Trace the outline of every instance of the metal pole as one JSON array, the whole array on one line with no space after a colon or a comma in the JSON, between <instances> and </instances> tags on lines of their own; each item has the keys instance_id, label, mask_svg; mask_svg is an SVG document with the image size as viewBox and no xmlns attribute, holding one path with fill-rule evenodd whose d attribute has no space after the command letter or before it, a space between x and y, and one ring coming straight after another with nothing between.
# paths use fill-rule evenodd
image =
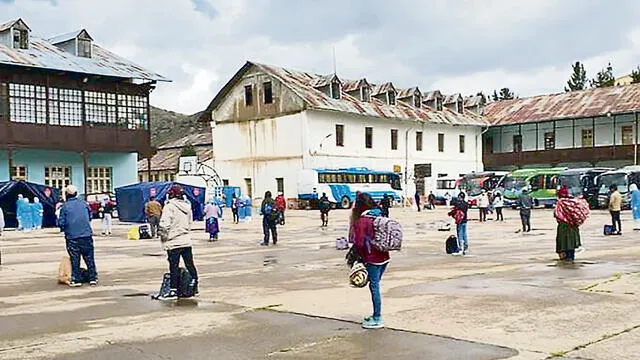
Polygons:
<instances>
[{"instance_id":1,"label":"metal pole","mask_svg":"<svg viewBox=\"0 0 640 360\"><path fill-rule=\"evenodd\" d=\"M405 161L404 182L404 191L405 197L406 199L408 195L407 191L408 181L408 151L409 153L408 135L412 128L410 128L405 131Z\"/></svg>"}]
</instances>

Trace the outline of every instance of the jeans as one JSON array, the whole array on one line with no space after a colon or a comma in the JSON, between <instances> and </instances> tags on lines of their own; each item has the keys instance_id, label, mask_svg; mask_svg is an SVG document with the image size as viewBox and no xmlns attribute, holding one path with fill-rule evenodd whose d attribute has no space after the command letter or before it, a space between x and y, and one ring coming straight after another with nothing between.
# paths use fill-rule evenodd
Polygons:
<instances>
[{"instance_id":1,"label":"jeans","mask_svg":"<svg viewBox=\"0 0 640 360\"><path fill-rule=\"evenodd\" d=\"M530 219L531 215L531 211L529 210L527 211L521 211L520 214L523 232L530 232L531 230Z\"/></svg>"},{"instance_id":2,"label":"jeans","mask_svg":"<svg viewBox=\"0 0 640 360\"><path fill-rule=\"evenodd\" d=\"M110 214L105 213L103 216L102 222L103 226L102 233L105 234L111 234L112 230L112 215Z\"/></svg>"},{"instance_id":3,"label":"jeans","mask_svg":"<svg viewBox=\"0 0 640 360\"><path fill-rule=\"evenodd\" d=\"M612 221L613 231L614 233L619 232L621 232L622 229L620 215L620 211L610 211Z\"/></svg>"},{"instance_id":4,"label":"jeans","mask_svg":"<svg viewBox=\"0 0 640 360\"><path fill-rule=\"evenodd\" d=\"M160 219L160 217L156 216L150 216L148 219L149 225L150 223L151 233L151 237L154 238L157 236L158 227Z\"/></svg>"},{"instance_id":5,"label":"jeans","mask_svg":"<svg viewBox=\"0 0 640 360\"><path fill-rule=\"evenodd\" d=\"M239 222L238 209L239 208L233 208L232 210L233 218L233 222L237 224Z\"/></svg>"},{"instance_id":6,"label":"jeans","mask_svg":"<svg viewBox=\"0 0 640 360\"><path fill-rule=\"evenodd\" d=\"M328 212L324 211L321 211L321 216L322 226L324 227L328 225Z\"/></svg>"},{"instance_id":7,"label":"jeans","mask_svg":"<svg viewBox=\"0 0 640 360\"><path fill-rule=\"evenodd\" d=\"M82 237L84 238L66 239L66 247L70 258L72 270L71 279L72 282L80 282L80 258L82 257L87 267L89 279L89 281L97 281L97 272L94 257L94 249L92 237Z\"/></svg>"},{"instance_id":8,"label":"jeans","mask_svg":"<svg viewBox=\"0 0 640 360\"><path fill-rule=\"evenodd\" d=\"M381 312L382 302L380 292L380 281L384 272L386 271L387 264L380 265L370 264L366 264L366 268L368 273L369 279L369 289L370 289L373 307L373 317L379 319L381 316Z\"/></svg>"},{"instance_id":9,"label":"jeans","mask_svg":"<svg viewBox=\"0 0 640 360\"><path fill-rule=\"evenodd\" d=\"M482 207L480 208L479 209L479 221L482 222L486 221L487 209L487 208Z\"/></svg>"},{"instance_id":10,"label":"jeans","mask_svg":"<svg viewBox=\"0 0 640 360\"><path fill-rule=\"evenodd\" d=\"M496 207L496 221L501 220L499 221L503 221L504 220L503 215L503 211L502 213L503 208L501 207Z\"/></svg>"},{"instance_id":11,"label":"jeans","mask_svg":"<svg viewBox=\"0 0 640 360\"><path fill-rule=\"evenodd\" d=\"M265 245L269 245L270 233L272 234L274 246L277 242L277 235L276 222L270 219L268 215L267 216L263 216L263 228L264 238L263 242Z\"/></svg>"},{"instance_id":12,"label":"jeans","mask_svg":"<svg viewBox=\"0 0 640 360\"><path fill-rule=\"evenodd\" d=\"M458 244L459 251L461 251L465 252L468 248L467 226L467 222L463 222L465 223L457 224L456 228L457 232Z\"/></svg>"},{"instance_id":13,"label":"jeans","mask_svg":"<svg viewBox=\"0 0 640 360\"><path fill-rule=\"evenodd\" d=\"M178 285L179 273L179 267L180 257L182 257L185 266L191 276L193 280L197 281L198 279L197 271L193 261L192 247L185 247L181 248L178 248L167 251L169 264L170 276L170 289L177 289Z\"/></svg>"}]
</instances>

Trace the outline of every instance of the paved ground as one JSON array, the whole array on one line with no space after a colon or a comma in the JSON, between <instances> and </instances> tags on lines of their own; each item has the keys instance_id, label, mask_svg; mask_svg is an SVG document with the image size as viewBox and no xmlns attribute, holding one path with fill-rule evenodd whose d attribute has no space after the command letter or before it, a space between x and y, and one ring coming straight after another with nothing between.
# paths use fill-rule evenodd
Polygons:
<instances>
[{"instance_id":1,"label":"paved ground","mask_svg":"<svg viewBox=\"0 0 640 360\"><path fill-rule=\"evenodd\" d=\"M272 358L313 359L543 359L551 357L570 359L636 359L640 353L640 313L637 306L640 295L640 247L632 230L619 237L602 237L600 228L608 221L605 212L595 212L582 230L586 251L577 255L578 262L571 266L556 264L554 250L555 225L549 210L534 211L532 234L518 234L517 212L507 211L505 223L470 223L469 231L472 257L452 257L443 253L445 233L436 231L435 222L446 218L446 210L418 213L405 209L393 209L391 214L402 222L405 229L404 250L395 254L382 283L386 330L364 331L357 324L371 309L368 290L348 287L343 252L333 249L335 238L346 234L348 211L333 211L329 230L318 229L318 213L302 211L289 212L278 247L260 248L259 221L235 225L225 221L220 243L207 243L201 230L195 230L195 258L201 280L201 297L196 301L184 301L170 305L149 299L148 294L157 290L167 264L157 240L126 241L126 225L119 225L113 238L96 238L96 256L100 274L100 287L72 289L55 283L59 259L65 254L62 237L53 230L25 234L6 232L0 241L3 262L0 268L0 359L58 358L63 359L145 359L249 359ZM629 213L623 214L624 226L630 227Z\"/></svg>"}]
</instances>

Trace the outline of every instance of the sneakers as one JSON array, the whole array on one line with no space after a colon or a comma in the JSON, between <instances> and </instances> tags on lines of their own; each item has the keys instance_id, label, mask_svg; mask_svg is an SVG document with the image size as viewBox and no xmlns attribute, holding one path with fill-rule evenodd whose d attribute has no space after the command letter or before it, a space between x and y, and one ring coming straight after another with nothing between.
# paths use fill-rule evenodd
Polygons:
<instances>
[{"instance_id":1,"label":"sneakers","mask_svg":"<svg viewBox=\"0 0 640 360\"><path fill-rule=\"evenodd\" d=\"M90 281L89 284L92 287L94 287L98 285L98 284L97 280L92 280L94 281Z\"/></svg>"},{"instance_id":2,"label":"sneakers","mask_svg":"<svg viewBox=\"0 0 640 360\"><path fill-rule=\"evenodd\" d=\"M363 328L368 329L379 329L384 327L384 324L381 317L377 318L373 317L374 316L370 316L365 318L361 325L362 325Z\"/></svg>"},{"instance_id":3,"label":"sneakers","mask_svg":"<svg viewBox=\"0 0 640 360\"><path fill-rule=\"evenodd\" d=\"M73 281L74 280L72 280L67 283L69 285L67 286L74 287L81 287L82 285L82 283Z\"/></svg>"},{"instance_id":4,"label":"sneakers","mask_svg":"<svg viewBox=\"0 0 640 360\"><path fill-rule=\"evenodd\" d=\"M192 287L193 291L193 296L199 296L198 283L198 281L194 279L192 279L190 285Z\"/></svg>"},{"instance_id":5,"label":"sneakers","mask_svg":"<svg viewBox=\"0 0 640 360\"><path fill-rule=\"evenodd\" d=\"M160 300L166 301L173 300L178 300L177 289L170 289L169 292L163 295L161 295L157 298Z\"/></svg>"}]
</instances>

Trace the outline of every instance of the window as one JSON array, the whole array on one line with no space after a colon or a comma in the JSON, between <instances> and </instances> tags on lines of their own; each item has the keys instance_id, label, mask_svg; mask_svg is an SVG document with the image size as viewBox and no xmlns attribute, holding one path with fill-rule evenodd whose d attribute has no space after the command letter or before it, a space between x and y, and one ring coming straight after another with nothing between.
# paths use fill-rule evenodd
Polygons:
<instances>
[{"instance_id":1,"label":"window","mask_svg":"<svg viewBox=\"0 0 640 360\"><path fill-rule=\"evenodd\" d=\"M272 82L265 82L263 83L264 95L264 103L267 104L272 104L273 102Z\"/></svg>"},{"instance_id":2,"label":"window","mask_svg":"<svg viewBox=\"0 0 640 360\"><path fill-rule=\"evenodd\" d=\"M555 133L553 132L546 132L544 135L544 144L545 150L551 150L555 148Z\"/></svg>"},{"instance_id":3,"label":"window","mask_svg":"<svg viewBox=\"0 0 640 360\"><path fill-rule=\"evenodd\" d=\"M414 94L413 99L414 107L419 108L421 107L422 100L420 95L418 94Z\"/></svg>"},{"instance_id":4,"label":"window","mask_svg":"<svg viewBox=\"0 0 640 360\"><path fill-rule=\"evenodd\" d=\"M522 135L514 135L513 138L513 151L516 152L522 152Z\"/></svg>"},{"instance_id":5,"label":"window","mask_svg":"<svg viewBox=\"0 0 640 360\"><path fill-rule=\"evenodd\" d=\"M391 129L391 150L397 150L398 148L398 130L396 129Z\"/></svg>"},{"instance_id":6,"label":"window","mask_svg":"<svg viewBox=\"0 0 640 360\"><path fill-rule=\"evenodd\" d=\"M117 105L118 123L131 130L142 129L148 129L148 98L144 96L117 94Z\"/></svg>"},{"instance_id":7,"label":"window","mask_svg":"<svg viewBox=\"0 0 640 360\"><path fill-rule=\"evenodd\" d=\"M546 189L557 190L558 186L558 176L556 175L546 175L545 180L545 187Z\"/></svg>"},{"instance_id":8,"label":"window","mask_svg":"<svg viewBox=\"0 0 640 360\"><path fill-rule=\"evenodd\" d=\"M530 182L532 190L537 190L544 189L544 185L545 175L538 175L531 178Z\"/></svg>"},{"instance_id":9,"label":"window","mask_svg":"<svg viewBox=\"0 0 640 360\"><path fill-rule=\"evenodd\" d=\"M336 146L339 147L343 147L344 145L344 125L338 124L337 123L335 127L336 129Z\"/></svg>"},{"instance_id":10,"label":"window","mask_svg":"<svg viewBox=\"0 0 640 360\"><path fill-rule=\"evenodd\" d=\"M459 151L460 153L464 153L465 151L465 135L459 135Z\"/></svg>"},{"instance_id":11,"label":"window","mask_svg":"<svg viewBox=\"0 0 640 360\"><path fill-rule=\"evenodd\" d=\"M71 183L71 167L65 166L46 166L45 169L45 185L54 188L61 189L67 186Z\"/></svg>"},{"instance_id":12,"label":"window","mask_svg":"<svg viewBox=\"0 0 640 360\"><path fill-rule=\"evenodd\" d=\"M593 129L583 129L581 130L582 136L581 135L582 140L582 147L588 147L593 146Z\"/></svg>"},{"instance_id":13,"label":"window","mask_svg":"<svg viewBox=\"0 0 640 360\"><path fill-rule=\"evenodd\" d=\"M245 181L245 185L247 190L247 194L249 198L253 198L252 193L252 183L251 178L245 178L244 181Z\"/></svg>"},{"instance_id":14,"label":"window","mask_svg":"<svg viewBox=\"0 0 640 360\"><path fill-rule=\"evenodd\" d=\"M392 90L387 93L388 100L388 104L391 105L396 105L396 95L395 91Z\"/></svg>"},{"instance_id":15,"label":"window","mask_svg":"<svg viewBox=\"0 0 640 360\"><path fill-rule=\"evenodd\" d=\"M423 132L419 131L417 132L416 133L416 151L422 151L423 149Z\"/></svg>"},{"instance_id":16,"label":"window","mask_svg":"<svg viewBox=\"0 0 640 360\"><path fill-rule=\"evenodd\" d=\"M87 58L91 58L92 56L92 44L91 40L78 38L78 56Z\"/></svg>"},{"instance_id":17,"label":"window","mask_svg":"<svg viewBox=\"0 0 640 360\"><path fill-rule=\"evenodd\" d=\"M229 181L230 180L226 179L221 180L223 181L223 186L229 186Z\"/></svg>"},{"instance_id":18,"label":"window","mask_svg":"<svg viewBox=\"0 0 640 360\"><path fill-rule=\"evenodd\" d=\"M364 102L369 102L371 99L371 90L369 86L365 86L361 87L361 100Z\"/></svg>"},{"instance_id":19,"label":"window","mask_svg":"<svg viewBox=\"0 0 640 360\"><path fill-rule=\"evenodd\" d=\"M439 133L438 136L438 151L440 152L444 152L444 142L445 138L443 133Z\"/></svg>"},{"instance_id":20,"label":"window","mask_svg":"<svg viewBox=\"0 0 640 360\"><path fill-rule=\"evenodd\" d=\"M340 87L340 83L337 81L333 81L331 84L331 97L335 99L339 99L341 98Z\"/></svg>"},{"instance_id":21,"label":"window","mask_svg":"<svg viewBox=\"0 0 640 360\"><path fill-rule=\"evenodd\" d=\"M26 166L22 165L15 165L17 166L12 166L11 171L11 180L16 181L27 181L27 170Z\"/></svg>"},{"instance_id":22,"label":"window","mask_svg":"<svg viewBox=\"0 0 640 360\"><path fill-rule=\"evenodd\" d=\"M464 111L464 106L462 101L460 100L459 99L456 103L456 108L458 113L462 114Z\"/></svg>"},{"instance_id":23,"label":"window","mask_svg":"<svg viewBox=\"0 0 640 360\"><path fill-rule=\"evenodd\" d=\"M277 192L280 193L284 193L284 179L282 178L276 178L277 188Z\"/></svg>"},{"instance_id":24,"label":"window","mask_svg":"<svg viewBox=\"0 0 640 360\"><path fill-rule=\"evenodd\" d=\"M85 107L86 121L93 124L114 125L117 123L116 94L100 92L86 91L85 94Z\"/></svg>"},{"instance_id":25,"label":"window","mask_svg":"<svg viewBox=\"0 0 640 360\"><path fill-rule=\"evenodd\" d=\"M28 49L28 31L26 30L14 29L13 32L13 45L14 49Z\"/></svg>"},{"instance_id":26,"label":"window","mask_svg":"<svg viewBox=\"0 0 640 360\"><path fill-rule=\"evenodd\" d=\"M46 124L46 87L24 84L9 83L9 105L10 119L12 122Z\"/></svg>"},{"instance_id":27,"label":"window","mask_svg":"<svg viewBox=\"0 0 640 360\"><path fill-rule=\"evenodd\" d=\"M630 145L634 143L634 136L633 127L632 125L628 125L626 126L622 126L621 130L622 134L622 138L621 136L623 146L624 145Z\"/></svg>"},{"instance_id":28,"label":"window","mask_svg":"<svg viewBox=\"0 0 640 360\"><path fill-rule=\"evenodd\" d=\"M144 182L144 178L143 175L139 175L138 178L139 182Z\"/></svg>"},{"instance_id":29,"label":"window","mask_svg":"<svg viewBox=\"0 0 640 360\"><path fill-rule=\"evenodd\" d=\"M371 149L372 148L373 136L373 128L371 127L365 127L365 146L367 149Z\"/></svg>"},{"instance_id":30,"label":"window","mask_svg":"<svg viewBox=\"0 0 640 360\"><path fill-rule=\"evenodd\" d=\"M87 180L87 188L89 194L106 193L112 191L112 169L109 167L93 167L88 169ZM169 181L169 180L165 178L165 181Z\"/></svg>"},{"instance_id":31,"label":"window","mask_svg":"<svg viewBox=\"0 0 640 360\"><path fill-rule=\"evenodd\" d=\"M253 98L252 85L247 85L244 87L245 101L245 106L252 106L253 104Z\"/></svg>"}]
</instances>

